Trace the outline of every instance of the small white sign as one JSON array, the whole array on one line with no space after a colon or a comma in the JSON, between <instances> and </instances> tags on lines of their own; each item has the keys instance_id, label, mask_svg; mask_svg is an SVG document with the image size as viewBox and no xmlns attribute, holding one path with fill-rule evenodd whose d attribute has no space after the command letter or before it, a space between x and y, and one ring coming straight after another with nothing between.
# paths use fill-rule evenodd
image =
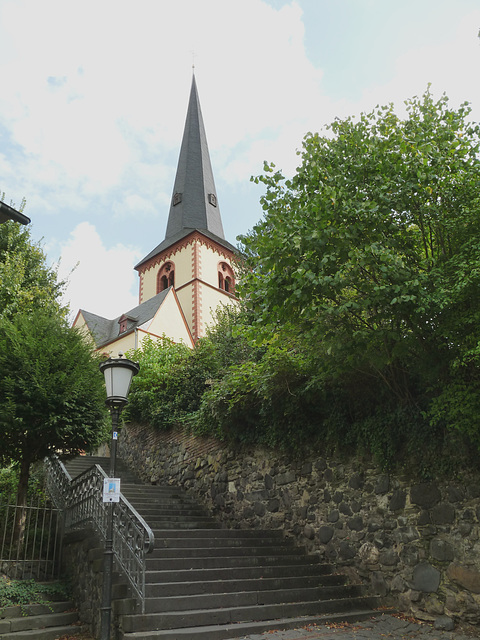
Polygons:
<instances>
[{"instance_id":1,"label":"small white sign","mask_svg":"<svg viewBox=\"0 0 480 640\"><path fill-rule=\"evenodd\" d=\"M103 502L106 503L115 502L119 502L120 496L120 478L104 478L103 495Z\"/></svg>"}]
</instances>

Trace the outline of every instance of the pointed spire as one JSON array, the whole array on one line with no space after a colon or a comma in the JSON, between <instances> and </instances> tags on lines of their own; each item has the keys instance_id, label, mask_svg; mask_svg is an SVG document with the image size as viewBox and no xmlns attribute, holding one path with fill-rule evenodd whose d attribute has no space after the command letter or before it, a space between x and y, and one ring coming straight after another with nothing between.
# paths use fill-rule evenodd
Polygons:
<instances>
[{"instance_id":1,"label":"pointed spire","mask_svg":"<svg viewBox=\"0 0 480 640\"><path fill-rule=\"evenodd\" d=\"M224 240L224 233L210 159L205 131L195 79L193 74L189 103L173 192L166 232L165 241L186 229L194 229L205 230Z\"/></svg>"}]
</instances>

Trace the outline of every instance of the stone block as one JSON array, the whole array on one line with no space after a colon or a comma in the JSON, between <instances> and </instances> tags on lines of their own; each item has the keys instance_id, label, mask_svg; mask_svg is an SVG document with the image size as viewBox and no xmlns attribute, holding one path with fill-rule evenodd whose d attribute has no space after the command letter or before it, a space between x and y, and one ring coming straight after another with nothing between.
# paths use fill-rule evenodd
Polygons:
<instances>
[{"instance_id":1,"label":"stone block","mask_svg":"<svg viewBox=\"0 0 480 640\"><path fill-rule=\"evenodd\" d=\"M437 591L440 583L440 572L434 567L428 563L422 562L415 567L413 571L413 581L412 585L415 590L428 593L432 593Z\"/></svg>"},{"instance_id":2,"label":"stone block","mask_svg":"<svg viewBox=\"0 0 480 640\"><path fill-rule=\"evenodd\" d=\"M267 510L270 512L279 512L280 502L277 498L275 498L271 500L270 499L267 505Z\"/></svg>"},{"instance_id":3,"label":"stone block","mask_svg":"<svg viewBox=\"0 0 480 640\"><path fill-rule=\"evenodd\" d=\"M433 508L431 513L432 523L441 525L446 524L450 524L454 522L455 518L455 508L449 503L443 502L438 504Z\"/></svg>"},{"instance_id":4,"label":"stone block","mask_svg":"<svg viewBox=\"0 0 480 640\"><path fill-rule=\"evenodd\" d=\"M350 516L353 515L353 512L349 504L345 503L346 502L341 502L339 505L339 511L344 515Z\"/></svg>"},{"instance_id":5,"label":"stone block","mask_svg":"<svg viewBox=\"0 0 480 640\"><path fill-rule=\"evenodd\" d=\"M351 508L354 513L356 513L360 512L362 508L362 504L358 501L356 500L352 500L350 504Z\"/></svg>"},{"instance_id":6,"label":"stone block","mask_svg":"<svg viewBox=\"0 0 480 640\"><path fill-rule=\"evenodd\" d=\"M327 521L331 523L334 523L338 521L339 519L339 511L335 509L335 510L330 511L327 517Z\"/></svg>"},{"instance_id":7,"label":"stone block","mask_svg":"<svg viewBox=\"0 0 480 640\"><path fill-rule=\"evenodd\" d=\"M347 522L347 525L351 530L356 531L360 531L364 528L364 524L363 520L361 516L357 516L352 518Z\"/></svg>"},{"instance_id":8,"label":"stone block","mask_svg":"<svg viewBox=\"0 0 480 640\"><path fill-rule=\"evenodd\" d=\"M400 554L401 561L407 566L414 566L418 563L419 559L419 554L417 549L412 545L405 545L402 550Z\"/></svg>"},{"instance_id":9,"label":"stone block","mask_svg":"<svg viewBox=\"0 0 480 640\"><path fill-rule=\"evenodd\" d=\"M304 463L300 471L300 475L305 476L310 475L312 472L312 463L310 462L306 463Z\"/></svg>"},{"instance_id":10,"label":"stone block","mask_svg":"<svg viewBox=\"0 0 480 640\"><path fill-rule=\"evenodd\" d=\"M476 568L463 566L461 565L452 563L447 570L447 577L453 582L467 590L477 594L480 593L480 573Z\"/></svg>"},{"instance_id":11,"label":"stone block","mask_svg":"<svg viewBox=\"0 0 480 640\"><path fill-rule=\"evenodd\" d=\"M420 483L411 487L410 492L410 499L412 503L427 509L431 508L440 502L441 496L439 489L434 483Z\"/></svg>"},{"instance_id":12,"label":"stone block","mask_svg":"<svg viewBox=\"0 0 480 640\"><path fill-rule=\"evenodd\" d=\"M444 613L444 605L442 601L436 596L431 596L426 598L425 603L425 607L428 613L437 616L442 616Z\"/></svg>"},{"instance_id":13,"label":"stone block","mask_svg":"<svg viewBox=\"0 0 480 640\"><path fill-rule=\"evenodd\" d=\"M333 479L333 474L334 476L332 469L328 468L326 468L324 472L324 478L329 482L331 482Z\"/></svg>"},{"instance_id":14,"label":"stone block","mask_svg":"<svg viewBox=\"0 0 480 640\"><path fill-rule=\"evenodd\" d=\"M383 574L381 572L377 572L373 571L371 575L371 590L373 594L381 597L385 597L387 595L388 591L387 585L384 578Z\"/></svg>"},{"instance_id":15,"label":"stone block","mask_svg":"<svg viewBox=\"0 0 480 640\"><path fill-rule=\"evenodd\" d=\"M360 473L354 473L351 477L349 481L348 485L350 488L358 490L362 488L364 483L363 479Z\"/></svg>"},{"instance_id":16,"label":"stone block","mask_svg":"<svg viewBox=\"0 0 480 640\"><path fill-rule=\"evenodd\" d=\"M341 541L339 547L339 557L343 560L348 560L352 559L356 556L356 552L352 545L345 541Z\"/></svg>"},{"instance_id":17,"label":"stone block","mask_svg":"<svg viewBox=\"0 0 480 640\"><path fill-rule=\"evenodd\" d=\"M322 544L327 544L332 538L334 533L334 529L329 526L325 525L320 527L318 534L319 539Z\"/></svg>"},{"instance_id":18,"label":"stone block","mask_svg":"<svg viewBox=\"0 0 480 640\"><path fill-rule=\"evenodd\" d=\"M435 619L434 623L434 627L436 630L449 631L453 631L455 628L455 624L452 618L446 615L442 615Z\"/></svg>"},{"instance_id":19,"label":"stone block","mask_svg":"<svg viewBox=\"0 0 480 640\"><path fill-rule=\"evenodd\" d=\"M264 503L260 502L254 502L253 507L254 513L258 516L262 517L264 516L266 512L266 508Z\"/></svg>"},{"instance_id":20,"label":"stone block","mask_svg":"<svg viewBox=\"0 0 480 640\"><path fill-rule=\"evenodd\" d=\"M447 489L447 494L449 502L455 503L459 503L463 500L465 496L465 492L463 488L450 485Z\"/></svg>"},{"instance_id":21,"label":"stone block","mask_svg":"<svg viewBox=\"0 0 480 640\"><path fill-rule=\"evenodd\" d=\"M365 542L360 548L358 554L360 560L363 564L368 565L373 565L378 563L379 556L379 552L378 548L374 544L370 542Z\"/></svg>"},{"instance_id":22,"label":"stone block","mask_svg":"<svg viewBox=\"0 0 480 640\"><path fill-rule=\"evenodd\" d=\"M437 538L436 538L431 541L430 548L430 555L436 560L443 562L451 562L454 558L454 551L452 545L445 541Z\"/></svg>"},{"instance_id":23,"label":"stone block","mask_svg":"<svg viewBox=\"0 0 480 640\"><path fill-rule=\"evenodd\" d=\"M282 486L291 483L295 482L296 478L295 472L293 471L286 471L286 472L278 475L276 479L277 483L278 486Z\"/></svg>"},{"instance_id":24,"label":"stone block","mask_svg":"<svg viewBox=\"0 0 480 640\"><path fill-rule=\"evenodd\" d=\"M418 526L426 526L431 524L431 519L430 514L428 510L424 510L420 512L417 522Z\"/></svg>"},{"instance_id":25,"label":"stone block","mask_svg":"<svg viewBox=\"0 0 480 640\"><path fill-rule=\"evenodd\" d=\"M304 529L303 533L306 538L310 540L313 540L315 536L315 532L314 528L310 525L306 525L304 528Z\"/></svg>"},{"instance_id":26,"label":"stone block","mask_svg":"<svg viewBox=\"0 0 480 640\"><path fill-rule=\"evenodd\" d=\"M266 474L264 477L264 481L266 490L272 490L274 487L274 481L271 475L270 474Z\"/></svg>"},{"instance_id":27,"label":"stone block","mask_svg":"<svg viewBox=\"0 0 480 640\"><path fill-rule=\"evenodd\" d=\"M384 494L388 492L390 487L390 479L388 475L383 475L378 477L378 479L376 484L374 490L376 494Z\"/></svg>"},{"instance_id":28,"label":"stone block","mask_svg":"<svg viewBox=\"0 0 480 640\"><path fill-rule=\"evenodd\" d=\"M381 552L379 556L379 561L381 565L388 566L395 566L399 561L399 557L397 553L392 549L388 549Z\"/></svg>"},{"instance_id":29,"label":"stone block","mask_svg":"<svg viewBox=\"0 0 480 640\"><path fill-rule=\"evenodd\" d=\"M405 490L401 489L396 489L393 493L389 501L388 506L391 511L395 511L399 510L404 509L406 502L406 494Z\"/></svg>"}]
</instances>

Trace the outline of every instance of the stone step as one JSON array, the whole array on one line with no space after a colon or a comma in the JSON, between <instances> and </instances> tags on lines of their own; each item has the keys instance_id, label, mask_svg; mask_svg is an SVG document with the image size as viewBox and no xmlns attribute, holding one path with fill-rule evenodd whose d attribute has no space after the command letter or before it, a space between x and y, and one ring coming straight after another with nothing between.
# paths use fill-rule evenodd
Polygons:
<instances>
[{"instance_id":1,"label":"stone step","mask_svg":"<svg viewBox=\"0 0 480 640\"><path fill-rule=\"evenodd\" d=\"M168 540L172 539L178 541L185 539L196 545L195 539L201 538L229 540L248 539L262 540L264 539L285 540L286 544L289 539L285 539L282 531L278 530L257 530L223 529L219 528L214 531L202 531L201 529L190 531L174 531L155 528L154 530L155 538L159 540Z\"/></svg>"},{"instance_id":2,"label":"stone step","mask_svg":"<svg viewBox=\"0 0 480 640\"><path fill-rule=\"evenodd\" d=\"M65 466L71 477L73 478L79 475L96 464L100 466L108 476L110 469L110 458L106 457L88 456L81 456L65 462ZM117 461L115 475L123 479L127 482L133 485L136 483L140 482L135 473L130 470L121 461Z\"/></svg>"},{"instance_id":3,"label":"stone step","mask_svg":"<svg viewBox=\"0 0 480 640\"><path fill-rule=\"evenodd\" d=\"M315 576L286 576L267 578L262 577L258 578L235 579L229 580L191 581L168 583L169 582L154 583L150 582L146 584L146 598L165 597L170 596L227 593L256 590L260 591L288 589L311 588L343 585L346 578L342 575L329 573Z\"/></svg>"},{"instance_id":4,"label":"stone step","mask_svg":"<svg viewBox=\"0 0 480 640\"><path fill-rule=\"evenodd\" d=\"M361 589L359 585L300 588L295 589L235 591L224 593L214 593L146 598L145 613L161 613L178 611L203 610L207 609L260 606L283 603L306 602L312 602L320 600L334 600L349 597L361 597Z\"/></svg>"},{"instance_id":5,"label":"stone step","mask_svg":"<svg viewBox=\"0 0 480 640\"><path fill-rule=\"evenodd\" d=\"M73 607L73 603L69 602L50 602L43 604L36 604L8 607L2 610L0 622L0 640L52 640L79 631L78 620L78 613Z\"/></svg>"},{"instance_id":6,"label":"stone step","mask_svg":"<svg viewBox=\"0 0 480 640\"><path fill-rule=\"evenodd\" d=\"M153 529L161 527L164 529L169 529L177 532L183 530L215 529L218 527L217 523L191 518L193 519L180 519L170 522L166 519L164 520L158 519L147 521L147 524Z\"/></svg>"},{"instance_id":7,"label":"stone step","mask_svg":"<svg viewBox=\"0 0 480 640\"><path fill-rule=\"evenodd\" d=\"M370 609L356 611L350 614L345 612L334 614L314 616L292 617L281 619L247 622L224 625L217 625L211 624L199 627L180 628L173 630L140 631L128 633L120 631L120 640L228 640L262 633L280 629L293 629L315 624L321 625L331 623L354 622L367 619L376 614Z\"/></svg>"},{"instance_id":8,"label":"stone step","mask_svg":"<svg viewBox=\"0 0 480 640\"><path fill-rule=\"evenodd\" d=\"M199 558L222 557L253 556L255 557L272 555L279 556L303 556L305 552L304 548L288 546L284 547L276 546L253 546L249 544L244 546L224 546L220 547L216 546L204 547L176 547L174 548L158 547L150 554L149 558Z\"/></svg>"},{"instance_id":9,"label":"stone step","mask_svg":"<svg viewBox=\"0 0 480 640\"><path fill-rule=\"evenodd\" d=\"M136 510L142 512L142 517L146 519L153 516L177 517L188 516L192 516L201 518L205 517L211 520L211 517L206 514L200 509L191 507L187 505L183 506L178 504L172 503L172 506L166 505L150 505L147 507L136 501L128 500Z\"/></svg>"},{"instance_id":10,"label":"stone step","mask_svg":"<svg viewBox=\"0 0 480 640\"><path fill-rule=\"evenodd\" d=\"M183 558L179 557L171 558L148 557L146 567L148 571L177 571L186 570L190 571L200 569L230 569L250 567L260 567L264 568L281 565L285 567L294 566L302 566L316 565L319 561L317 556L299 555L265 555L259 556L248 554L236 556L210 556Z\"/></svg>"},{"instance_id":11,"label":"stone step","mask_svg":"<svg viewBox=\"0 0 480 640\"><path fill-rule=\"evenodd\" d=\"M124 616L122 622L123 632L146 631L154 631L160 629L175 629L208 625L226 625L249 621L261 621L292 617L334 614L356 610L372 609L372 602L367 598L358 598L354 597L336 600L285 603L248 606L217 608L205 610L201 609L188 611L155 613L141 615L137 614Z\"/></svg>"},{"instance_id":12,"label":"stone step","mask_svg":"<svg viewBox=\"0 0 480 640\"><path fill-rule=\"evenodd\" d=\"M5 607L0 610L0 619L20 618L24 618L27 616L38 616L53 613L60 613L71 610L75 607L71 601L60 601L48 600L47 602L31 604L17 605Z\"/></svg>"},{"instance_id":13,"label":"stone step","mask_svg":"<svg viewBox=\"0 0 480 640\"><path fill-rule=\"evenodd\" d=\"M196 513L186 513L178 515L161 513L154 511L151 513L146 513L142 510L142 518L148 523L152 522L161 523L165 522L165 526L167 525L186 522L197 522L201 529L203 525L209 527L210 524L218 528L218 524L209 516ZM132 506L136 509L135 505Z\"/></svg>"},{"instance_id":14,"label":"stone step","mask_svg":"<svg viewBox=\"0 0 480 640\"><path fill-rule=\"evenodd\" d=\"M59 626L11 632L11 633L0 634L0 640L58 640L62 638L76 638L83 634L88 632L88 627L85 625L76 625Z\"/></svg>"},{"instance_id":15,"label":"stone step","mask_svg":"<svg viewBox=\"0 0 480 640\"><path fill-rule=\"evenodd\" d=\"M240 567L232 568L198 569L151 571L147 569L145 578L147 583L172 582L201 581L226 580L233 579L237 580L271 578L316 576L323 575L331 571L328 565L317 564L303 565Z\"/></svg>"},{"instance_id":16,"label":"stone step","mask_svg":"<svg viewBox=\"0 0 480 640\"><path fill-rule=\"evenodd\" d=\"M270 537L267 532L259 537L249 536L250 537L217 535L221 530L210 531L210 537L188 536L184 534L189 532L181 532L183 535L174 537L165 535L174 532L154 530L156 543L155 549L177 549L186 551L190 549L227 548L269 548L273 547L277 548L281 544L283 548L291 550L296 549L294 542L291 538ZM206 536L207 532L202 534Z\"/></svg>"}]
</instances>

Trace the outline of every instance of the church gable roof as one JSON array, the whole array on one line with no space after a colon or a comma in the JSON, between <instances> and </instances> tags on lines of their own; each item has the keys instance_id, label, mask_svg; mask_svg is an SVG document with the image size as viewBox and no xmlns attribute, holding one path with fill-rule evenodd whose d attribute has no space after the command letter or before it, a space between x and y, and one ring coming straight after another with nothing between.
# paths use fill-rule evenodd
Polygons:
<instances>
[{"instance_id":1,"label":"church gable roof","mask_svg":"<svg viewBox=\"0 0 480 640\"><path fill-rule=\"evenodd\" d=\"M140 327L147 322L152 320L172 288L168 288L134 308L112 320L107 319L92 313L82 310L80 311L91 334L98 348L116 340L119 336L119 324L124 319L129 320L127 330L121 334L123 336Z\"/></svg>"}]
</instances>

